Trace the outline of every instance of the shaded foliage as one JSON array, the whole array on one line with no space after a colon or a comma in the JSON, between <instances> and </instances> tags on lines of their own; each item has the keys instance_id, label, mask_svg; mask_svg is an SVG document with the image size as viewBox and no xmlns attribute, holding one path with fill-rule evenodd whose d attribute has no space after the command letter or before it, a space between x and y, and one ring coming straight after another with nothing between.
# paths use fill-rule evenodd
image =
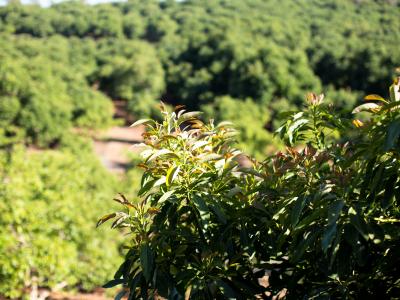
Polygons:
<instances>
[{"instance_id":1,"label":"shaded foliage","mask_svg":"<svg viewBox=\"0 0 400 300\"><path fill-rule=\"evenodd\" d=\"M164 112L163 122L145 120L136 122L146 124L148 129L142 151L144 172L138 196L143 199L136 204L123 197L119 201L125 210L102 217L97 225L113 219L113 227L125 227L131 236L125 260L106 287L121 284L129 289L129 299L149 299L155 296L178 299L249 299L256 296L269 299L283 291L289 299L379 297L395 298L400 296L399 271L399 190L400 92L400 77L390 88L390 100L374 94L366 96L367 103L354 109L353 113L368 111L370 115L365 121L347 119L335 113L330 105L325 104L323 95L307 94L308 106L301 111L288 113L285 121L277 131L287 146L285 153L280 152L261 162L252 160L250 168L238 165L241 153L230 145L234 131L229 123L205 124L198 119L199 112ZM348 132L354 125L358 129L353 138L339 142L332 137L332 132ZM268 284L261 286L257 282L268 273Z\"/></svg>"}]
</instances>

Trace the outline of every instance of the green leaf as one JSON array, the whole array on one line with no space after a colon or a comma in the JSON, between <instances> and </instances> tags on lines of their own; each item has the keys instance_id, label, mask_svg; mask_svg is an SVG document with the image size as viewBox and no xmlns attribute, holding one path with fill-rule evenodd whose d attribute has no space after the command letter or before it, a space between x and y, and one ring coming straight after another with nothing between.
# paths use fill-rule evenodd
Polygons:
<instances>
[{"instance_id":1,"label":"green leaf","mask_svg":"<svg viewBox=\"0 0 400 300\"><path fill-rule=\"evenodd\" d=\"M400 100L400 80L397 79L390 87L389 90L390 98L392 102L399 102Z\"/></svg>"},{"instance_id":2,"label":"green leaf","mask_svg":"<svg viewBox=\"0 0 400 300\"><path fill-rule=\"evenodd\" d=\"M202 114L202 112L198 111L194 111L192 112L188 112L183 114L179 117L177 121L179 125L184 122L188 120L196 119L196 118Z\"/></svg>"},{"instance_id":3,"label":"green leaf","mask_svg":"<svg viewBox=\"0 0 400 300\"><path fill-rule=\"evenodd\" d=\"M158 204L161 204L167 200L175 191L176 190L173 190L165 192L160 198L159 197Z\"/></svg>"},{"instance_id":4,"label":"green leaf","mask_svg":"<svg viewBox=\"0 0 400 300\"><path fill-rule=\"evenodd\" d=\"M229 127L234 127L234 124L231 122L227 121L223 121L219 123L216 127L216 128Z\"/></svg>"},{"instance_id":5,"label":"green leaf","mask_svg":"<svg viewBox=\"0 0 400 300\"><path fill-rule=\"evenodd\" d=\"M137 285L138 285L142 278L142 272L141 272L137 274L130 283L129 287L130 291L129 292L129 296L128 300L132 300L136 299L136 293L135 293Z\"/></svg>"},{"instance_id":6,"label":"green leaf","mask_svg":"<svg viewBox=\"0 0 400 300\"><path fill-rule=\"evenodd\" d=\"M217 160L221 158L222 156L218 154L214 153L210 154L208 154L203 156L199 156L199 161L202 162L207 162L213 160Z\"/></svg>"},{"instance_id":7,"label":"green leaf","mask_svg":"<svg viewBox=\"0 0 400 300\"><path fill-rule=\"evenodd\" d=\"M398 141L400 134L400 120L396 120L392 122L389 124L387 134L386 136L384 146L384 150L387 151L395 147L398 142Z\"/></svg>"},{"instance_id":8,"label":"green leaf","mask_svg":"<svg viewBox=\"0 0 400 300\"><path fill-rule=\"evenodd\" d=\"M365 95L364 100L369 101L378 101L387 102L384 98L379 95L375 94L371 94L366 96Z\"/></svg>"},{"instance_id":9,"label":"green leaf","mask_svg":"<svg viewBox=\"0 0 400 300\"><path fill-rule=\"evenodd\" d=\"M349 211L350 218L350 222L357 230L366 241L368 241L369 238L368 233L368 228L366 223L365 222L365 221L354 209L350 208Z\"/></svg>"},{"instance_id":10,"label":"green leaf","mask_svg":"<svg viewBox=\"0 0 400 300\"><path fill-rule=\"evenodd\" d=\"M292 258L294 262L296 262L300 260L303 256L308 247L314 242L316 238L320 231L315 228L310 227L307 232L303 233L303 235L301 238L299 243L294 245L293 246L292 254L293 256Z\"/></svg>"},{"instance_id":11,"label":"green leaf","mask_svg":"<svg viewBox=\"0 0 400 300\"><path fill-rule=\"evenodd\" d=\"M322 237L321 243L322 247L322 249L326 254L326 252L330 246L336 234L337 225L336 223L332 223L327 225Z\"/></svg>"},{"instance_id":12,"label":"green leaf","mask_svg":"<svg viewBox=\"0 0 400 300\"><path fill-rule=\"evenodd\" d=\"M344 206L344 204L343 200L338 200L336 201L330 205L330 207L328 211L328 224L336 223Z\"/></svg>"},{"instance_id":13,"label":"green leaf","mask_svg":"<svg viewBox=\"0 0 400 300\"><path fill-rule=\"evenodd\" d=\"M260 178L264 178L264 176L259 172L253 168L244 167L240 167L239 170L241 172L246 174L250 174L256 176Z\"/></svg>"},{"instance_id":14,"label":"green leaf","mask_svg":"<svg viewBox=\"0 0 400 300\"><path fill-rule=\"evenodd\" d=\"M140 261L143 273L144 276L147 282L151 282L150 281L152 277L152 273L154 265L154 260L153 253L149 245L146 243L141 246L140 251Z\"/></svg>"},{"instance_id":15,"label":"green leaf","mask_svg":"<svg viewBox=\"0 0 400 300\"><path fill-rule=\"evenodd\" d=\"M127 291L125 290L120 291L115 297L114 300L122 300L122 299L127 293Z\"/></svg>"},{"instance_id":16,"label":"green leaf","mask_svg":"<svg viewBox=\"0 0 400 300\"><path fill-rule=\"evenodd\" d=\"M162 149L155 152L149 157L147 158L146 162L148 162L152 161L157 158L161 156L167 156L171 157L178 158L178 155L173 152L173 151L166 149Z\"/></svg>"},{"instance_id":17,"label":"green leaf","mask_svg":"<svg viewBox=\"0 0 400 300\"><path fill-rule=\"evenodd\" d=\"M207 141L198 141L194 143L192 147L192 151L196 150L209 144L211 142Z\"/></svg>"},{"instance_id":18,"label":"green leaf","mask_svg":"<svg viewBox=\"0 0 400 300\"><path fill-rule=\"evenodd\" d=\"M396 107L400 106L400 101L394 101L396 102L391 102L387 104L386 103L383 107L384 110L395 110L399 109Z\"/></svg>"},{"instance_id":19,"label":"green leaf","mask_svg":"<svg viewBox=\"0 0 400 300\"><path fill-rule=\"evenodd\" d=\"M161 176L159 179L158 178L154 184L155 188L157 186L163 185L162 184L166 183L166 176Z\"/></svg>"},{"instance_id":20,"label":"green leaf","mask_svg":"<svg viewBox=\"0 0 400 300\"><path fill-rule=\"evenodd\" d=\"M288 134L290 144L293 144L293 133L309 122L307 119L298 119L300 120L296 120L292 125L290 125L287 131L287 136Z\"/></svg>"},{"instance_id":21,"label":"green leaf","mask_svg":"<svg viewBox=\"0 0 400 300\"><path fill-rule=\"evenodd\" d=\"M155 122L151 119L141 119L139 120L138 120L131 125L130 126L130 127L134 127L139 125L144 124L154 123Z\"/></svg>"},{"instance_id":22,"label":"green leaf","mask_svg":"<svg viewBox=\"0 0 400 300\"><path fill-rule=\"evenodd\" d=\"M292 227L294 227L296 226L298 222L303 209L304 208L307 197L303 196L301 196L297 198L297 199L291 212L290 218Z\"/></svg>"},{"instance_id":23,"label":"green leaf","mask_svg":"<svg viewBox=\"0 0 400 300\"><path fill-rule=\"evenodd\" d=\"M217 284L220 288L221 289L224 296L228 299L237 299L238 295L237 294L229 284L224 282L223 280L217 280Z\"/></svg>"},{"instance_id":24,"label":"green leaf","mask_svg":"<svg viewBox=\"0 0 400 300\"><path fill-rule=\"evenodd\" d=\"M118 214L114 213L110 213L112 214L108 214L100 218L96 225L96 227L100 226L101 225L107 221L108 220L113 218Z\"/></svg>"},{"instance_id":25,"label":"green leaf","mask_svg":"<svg viewBox=\"0 0 400 300\"><path fill-rule=\"evenodd\" d=\"M194 195L193 198L193 202L198 211L199 212L203 227L203 231L204 231L208 228L210 217L210 212L205 201L199 196L198 195Z\"/></svg>"},{"instance_id":26,"label":"green leaf","mask_svg":"<svg viewBox=\"0 0 400 300\"><path fill-rule=\"evenodd\" d=\"M157 180L153 179L148 180L143 186L142 186L138 192L138 195L141 196L148 192L152 187L153 189L153 187Z\"/></svg>"},{"instance_id":27,"label":"green leaf","mask_svg":"<svg viewBox=\"0 0 400 300\"><path fill-rule=\"evenodd\" d=\"M387 209L389 206L394 195L395 186L398 178L397 174L394 174L389 177L385 184L385 190L381 205L382 205L382 208Z\"/></svg>"},{"instance_id":28,"label":"green leaf","mask_svg":"<svg viewBox=\"0 0 400 300\"><path fill-rule=\"evenodd\" d=\"M118 217L113 223L111 226L112 229L113 227L113 229L117 227L121 224L127 219L129 218L129 215L125 213L121 212L120 212L116 214L118 215Z\"/></svg>"},{"instance_id":29,"label":"green leaf","mask_svg":"<svg viewBox=\"0 0 400 300\"><path fill-rule=\"evenodd\" d=\"M115 279L111 280L102 286L104 288L109 288L113 287L117 285L123 284L125 282L124 279Z\"/></svg>"},{"instance_id":30,"label":"green leaf","mask_svg":"<svg viewBox=\"0 0 400 300\"><path fill-rule=\"evenodd\" d=\"M128 274L126 274L129 269L131 265L131 260L126 258L125 260L120 266L114 276L114 279L120 279L120 278L125 276ZM132 254L133 250L131 249L130 251L131 253L128 252L128 254Z\"/></svg>"},{"instance_id":31,"label":"green leaf","mask_svg":"<svg viewBox=\"0 0 400 300\"><path fill-rule=\"evenodd\" d=\"M381 107L381 106L375 103L365 103L355 108L352 112L353 114L358 113L364 111L369 111L375 109L380 109Z\"/></svg>"},{"instance_id":32,"label":"green leaf","mask_svg":"<svg viewBox=\"0 0 400 300\"><path fill-rule=\"evenodd\" d=\"M177 176L180 170L180 166L171 166L167 172L166 177L166 184L167 186L171 186L171 185Z\"/></svg>"},{"instance_id":33,"label":"green leaf","mask_svg":"<svg viewBox=\"0 0 400 300\"><path fill-rule=\"evenodd\" d=\"M220 222L225 225L227 223L226 216L222 209L221 208L218 204L214 204L210 205L211 209L217 217L219 221Z\"/></svg>"}]
</instances>

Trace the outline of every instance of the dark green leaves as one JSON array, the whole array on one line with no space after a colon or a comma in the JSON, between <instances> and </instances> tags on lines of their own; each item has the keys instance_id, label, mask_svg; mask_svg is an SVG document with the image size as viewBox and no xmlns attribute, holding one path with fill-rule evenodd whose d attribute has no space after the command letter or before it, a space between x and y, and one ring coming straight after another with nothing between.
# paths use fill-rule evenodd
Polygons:
<instances>
[{"instance_id":1,"label":"dark green leaves","mask_svg":"<svg viewBox=\"0 0 400 300\"><path fill-rule=\"evenodd\" d=\"M199 213L201 221L202 227L204 233L206 232L209 224L210 216L210 212L205 201L204 202L203 198L197 195L194 195L193 198L193 202L195 206Z\"/></svg>"},{"instance_id":2,"label":"dark green leaves","mask_svg":"<svg viewBox=\"0 0 400 300\"><path fill-rule=\"evenodd\" d=\"M394 120L396 121L391 122L388 128L386 138L385 136L384 150L387 151L394 148L394 147L398 146L398 142L400 134L400 120Z\"/></svg>"},{"instance_id":3,"label":"dark green leaves","mask_svg":"<svg viewBox=\"0 0 400 300\"><path fill-rule=\"evenodd\" d=\"M145 278L147 282L149 282L151 278L154 266L154 255L149 244L146 243L141 246L140 251L140 263L143 271L143 275Z\"/></svg>"},{"instance_id":4,"label":"dark green leaves","mask_svg":"<svg viewBox=\"0 0 400 300\"><path fill-rule=\"evenodd\" d=\"M321 243L323 251L326 253L326 252L332 243L337 233L337 223L342 209L344 205L344 203L342 200L338 200L331 204L331 205L328 210L328 222L324 232L322 236L322 239Z\"/></svg>"},{"instance_id":5,"label":"dark green leaves","mask_svg":"<svg viewBox=\"0 0 400 300\"><path fill-rule=\"evenodd\" d=\"M110 288L124 283L124 280L122 279L114 279L112 280L111 280L105 284L104 283L103 288Z\"/></svg>"},{"instance_id":6,"label":"dark green leaves","mask_svg":"<svg viewBox=\"0 0 400 300\"><path fill-rule=\"evenodd\" d=\"M299 218L306 202L307 197L303 196L299 196L295 201L294 206L291 212L290 218L291 222L291 226L294 227L297 225Z\"/></svg>"}]
</instances>

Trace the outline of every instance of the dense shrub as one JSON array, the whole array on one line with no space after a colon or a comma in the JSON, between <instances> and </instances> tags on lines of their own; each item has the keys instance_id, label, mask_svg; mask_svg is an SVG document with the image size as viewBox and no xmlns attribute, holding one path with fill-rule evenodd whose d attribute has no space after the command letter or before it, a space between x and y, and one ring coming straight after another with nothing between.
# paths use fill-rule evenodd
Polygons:
<instances>
[{"instance_id":1,"label":"dense shrub","mask_svg":"<svg viewBox=\"0 0 400 300\"><path fill-rule=\"evenodd\" d=\"M63 151L52 151L32 152L18 146L11 151L0 152L0 196L0 295L18 299L35 287L46 287L51 289L57 286L70 289L77 288L89 291L104 282L110 271L119 265L118 240L104 231L94 231L93 224L98 216L112 207L107 199L113 196L116 185L115 179L100 166L99 162L92 158L92 154L83 146L88 142L78 142L75 137L72 145L66 140L63 145Z\"/></svg>"},{"instance_id":2,"label":"dense shrub","mask_svg":"<svg viewBox=\"0 0 400 300\"><path fill-rule=\"evenodd\" d=\"M0 122L5 126L16 126L22 130L30 143L46 146L59 142L72 126L76 126L94 129L104 128L110 125L113 111L111 103L107 97L87 85L84 72L85 68L77 73L76 66L70 63L72 59L72 53L58 51L57 44L63 44L68 47L68 42L62 38L56 38L46 41L48 45L44 46L28 38L15 41L11 38L5 38L4 43L0 47L5 50L0 56L0 108ZM9 41L14 41L14 47L10 47ZM44 55L43 50L49 51L48 55ZM79 62L79 56L73 60ZM77 54L79 49L75 49Z\"/></svg>"},{"instance_id":3,"label":"dense shrub","mask_svg":"<svg viewBox=\"0 0 400 300\"><path fill-rule=\"evenodd\" d=\"M155 109L156 99L160 97L164 88L164 73L160 62L153 46L145 42L139 41L135 41L121 40L117 42L113 40L105 40L99 43L98 57L98 69L95 77L99 84L101 89L106 91L114 99L122 99L128 102L127 106L129 111L140 117L151 115L153 110Z\"/></svg>"},{"instance_id":4,"label":"dense shrub","mask_svg":"<svg viewBox=\"0 0 400 300\"><path fill-rule=\"evenodd\" d=\"M172 113L164 112L164 121L140 120L136 124L145 123L148 129L145 139L142 166L145 170L138 196L143 198L137 205L124 197L119 200L125 210L101 217L97 225L114 218L113 227L125 227L131 236L126 259L106 287L121 284L129 289L130 299L148 299L159 296L175 299L249 299L257 295L266 299L283 292L289 299L310 298L363 298L383 296L393 298L400 296L400 286L398 277L400 242L398 227L400 221L399 198L399 185L400 77L390 88L390 100L374 95L366 96L366 103L354 109L353 113L367 111L370 115L364 122L355 118L353 122L336 114L331 105L325 104L323 95L308 94L305 110L287 113L287 120L277 131L287 146L285 153L279 152L262 162L252 161L251 167L240 166L237 162L241 154L231 146L233 130L228 123L204 123L197 119L198 113L181 111ZM335 140L335 136L345 137L355 127L356 131L350 139ZM257 280L268 274L268 284L259 285ZM118 297L129 291L123 290Z\"/></svg>"}]
</instances>

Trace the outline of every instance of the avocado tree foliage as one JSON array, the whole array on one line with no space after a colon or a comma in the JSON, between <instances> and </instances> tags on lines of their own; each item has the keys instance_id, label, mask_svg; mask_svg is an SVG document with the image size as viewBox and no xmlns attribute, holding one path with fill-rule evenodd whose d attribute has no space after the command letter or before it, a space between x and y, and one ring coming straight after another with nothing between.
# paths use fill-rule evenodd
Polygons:
<instances>
[{"instance_id":1,"label":"avocado tree foliage","mask_svg":"<svg viewBox=\"0 0 400 300\"><path fill-rule=\"evenodd\" d=\"M323 95L308 94L306 107L301 111L288 113L287 120L277 131L287 146L285 153L280 152L261 162L249 160L251 166L237 163L242 155L232 144L235 132L230 123L204 123L198 119L199 113L180 110L170 113L163 109L164 121L140 120L135 124L145 124L147 128L142 154L144 171L138 196L142 199L135 204L124 197L116 199L124 207L123 211L106 215L98 221L99 225L113 218L113 227L124 227L129 234L128 250L124 261L107 287L121 284L125 287L116 298L129 294L129 299L148 299L159 296L171 299L249 299L255 296L268 299L284 291L289 299L310 298L357 298L383 295L396 298L400 295L399 268L400 236L398 228L400 221L399 145L400 129L400 82L397 78L390 89L390 100L374 94L367 96L365 103L353 110L355 114L366 111L369 115L366 120L351 121L336 114L331 105L325 104ZM357 131L351 137L345 133L355 126ZM268 284L257 283L268 274ZM342 140L335 139L335 132L342 133Z\"/></svg>"}]
</instances>

